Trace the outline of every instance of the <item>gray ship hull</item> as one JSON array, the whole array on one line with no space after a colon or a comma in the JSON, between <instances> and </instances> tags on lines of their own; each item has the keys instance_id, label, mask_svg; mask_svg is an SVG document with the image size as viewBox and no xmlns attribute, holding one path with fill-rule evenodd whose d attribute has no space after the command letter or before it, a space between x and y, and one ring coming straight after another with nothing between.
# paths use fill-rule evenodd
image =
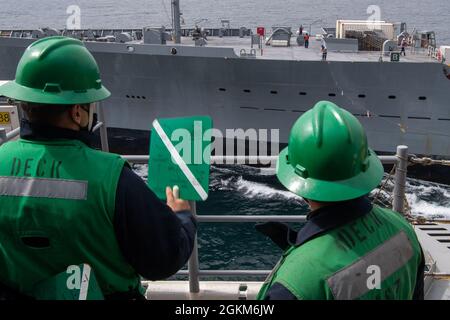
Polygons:
<instances>
[{"instance_id":1,"label":"gray ship hull","mask_svg":"<svg viewBox=\"0 0 450 320\"><path fill-rule=\"evenodd\" d=\"M352 112L366 128L370 145L378 152L393 152L398 144L407 144L412 153L446 157L450 157L450 106L449 97L450 81L443 72L444 65L437 63L396 63L329 61L298 61L263 59L245 59L234 56L228 51L219 51L215 48L190 48L184 52L182 47L178 47L179 54L171 55L168 46L137 44L133 53L129 52L127 44L109 43L86 43L99 64L104 84L113 92L111 98L104 102L106 120L110 128L130 143L137 135L145 136L150 129L153 119L160 117L173 117L197 115L209 115L213 118L215 127L223 131L234 128L279 129L280 142L286 144L290 128L296 119L320 100L332 101ZM30 39L0 38L0 79L14 79L15 68L24 50L34 40ZM148 148L140 143L134 149Z\"/></svg>"}]
</instances>

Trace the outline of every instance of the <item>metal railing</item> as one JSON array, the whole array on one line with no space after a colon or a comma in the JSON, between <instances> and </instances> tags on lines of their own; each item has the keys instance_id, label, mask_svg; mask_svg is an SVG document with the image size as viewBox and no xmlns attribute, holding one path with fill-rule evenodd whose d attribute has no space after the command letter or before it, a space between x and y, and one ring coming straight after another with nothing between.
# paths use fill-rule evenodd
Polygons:
<instances>
[{"instance_id":1,"label":"metal railing","mask_svg":"<svg viewBox=\"0 0 450 320\"><path fill-rule=\"evenodd\" d=\"M20 134L20 127L18 128L16 128L9 132L8 131L7 133L5 128L0 128L0 145L15 138L16 137Z\"/></svg>"},{"instance_id":2,"label":"metal railing","mask_svg":"<svg viewBox=\"0 0 450 320\"><path fill-rule=\"evenodd\" d=\"M435 47L431 46L428 46L427 51L427 55L434 59L435 59L440 62L445 62L445 57L444 59L443 54L440 48Z\"/></svg>"},{"instance_id":3,"label":"metal railing","mask_svg":"<svg viewBox=\"0 0 450 320\"><path fill-rule=\"evenodd\" d=\"M271 270L201 270L199 266L199 256L197 236L196 235L192 254L188 262L188 270L180 270L177 275L189 276L189 286L191 294L200 292L200 276L267 276ZM396 164L396 170L394 179L393 202L393 210L403 213L404 209L405 190L408 160L408 146L398 146L396 155L390 156L379 156L380 160L385 164ZM252 216L242 215L197 215L196 202L190 201L192 212L199 223L227 223L236 222L241 223L245 222L249 223L277 221L278 222L293 222L297 223L306 221L306 216L282 215L256 215ZM276 163L278 156L211 156L211 162L220 164L225 162L226 164L252 162L258 161ZM104 152L109 150L106 124L101 103L98 107L98 114L99 122L95 127L93 131L100 130L101 147ZM6 133L4 128L0 128L0 145L18 136L21 128L17 128L8 133ZM142 164L147 164L150 156L136 155L124 155L122 157L131 163Z\"/></svg>"}]
</instances>

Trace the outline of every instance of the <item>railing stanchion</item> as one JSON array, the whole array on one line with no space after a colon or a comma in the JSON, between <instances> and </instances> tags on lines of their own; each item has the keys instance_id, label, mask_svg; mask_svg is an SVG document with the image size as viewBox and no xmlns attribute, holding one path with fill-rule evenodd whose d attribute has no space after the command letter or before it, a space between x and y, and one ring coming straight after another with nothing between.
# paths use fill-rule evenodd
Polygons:
<instances>
[{"instance_id":1,"label":"railing stanchion","mask_svg":"<svg viewBox=\"0 0 450 320\"><path fill-rule=\"evenodd\" d=\"M99 101L97 108L98 108L97 112L98 112L99 121L103 123L103 124L100 128L101 150L105 152L109 152L109 148L107 132L107 128L105 119L104 115L103 104Z\"/></svg>"},{"instance_id":2,"label":"railing stanchion","mask_svg":"<svg viewBox=\"0 0 450 320\"><path fill-rule=\"evenodd\" d=\"M404 213L404 207L405 191L407 171L408 157L408 146L398 146L396 155L398 159L397 165L395 173L395 177L393 195L393 210L400 213Z\"/></svg>"},{"instance_id":3,"label":"railing stanchion","mask_svg":"<svg viewBox=\"0 0 450 320\"><path fill-rule=\"evenodd\" d=\"M0 128L0 145L1 145L7 141L7 137L6 130L5 128Z\"/></svg>"},{"instance_id":4,"label":"railing stanchion","mask_svg":"<svg viewBox=\"0 0 450 320\"><path fill-rule=\"evenodd\" d=\"M189 280L189 285L190 293L199 293L200 291L199 280L199 263L198 248L198 244L197 235L195 235L194 244L191 256L188 262ZM190 201L190 204L193 216L196 217L196 202L194 201Z\"/></svg>"}]
</instances>

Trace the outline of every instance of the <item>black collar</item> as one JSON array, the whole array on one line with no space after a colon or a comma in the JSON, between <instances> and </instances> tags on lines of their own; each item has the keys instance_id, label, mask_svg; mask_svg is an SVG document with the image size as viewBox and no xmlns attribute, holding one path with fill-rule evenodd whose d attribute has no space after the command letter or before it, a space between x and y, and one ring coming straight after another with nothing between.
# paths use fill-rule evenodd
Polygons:
<instances>
[{"instance_id":1,"label":"black collar","mask_svg":"<svg viewBox=\"0 0 450 320\"><path fill-rule=\"evenodd\" d=\"M369 199L365 196L359 198L323 207L309 213L307 217L307 222L303 228L298 232L295 246L299 246L327 232L342 226L367 214L372 210L372 205Z\"/></svg>"},{"instance_id":2,"label":"black collar","mask_svg":"<svg viewBox=\"0 0 450 320\"><path fill-rule=\"evenodd\" d=\"M88 146L92 147L93 134L89 132L85 131L77 131L51 126L41 125L30 122L22 118L20 126L20 134L21 138L28 140L37 141L43 141L63 139L72 140L78 140L84 143Z\"/></svg>"}]
</instances>

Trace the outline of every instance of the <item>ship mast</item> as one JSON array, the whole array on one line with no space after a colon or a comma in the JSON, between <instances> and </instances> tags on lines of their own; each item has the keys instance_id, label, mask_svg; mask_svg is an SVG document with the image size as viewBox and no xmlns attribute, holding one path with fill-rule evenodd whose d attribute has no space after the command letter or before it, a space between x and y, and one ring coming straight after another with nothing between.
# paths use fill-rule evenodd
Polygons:
<instances>
[{"instance_id":1,"label":"ship mast","mask_svg":"<svg viewBox=\"0 0 450 320\"><path fill-rule=\"evenodd\" d=\"M180 10L180 0L172 0L172 12L173 32L173 37L174 41L177 45L181 43L181 24L180 19L181 15Z\"/></svg>"}]
</instances>

